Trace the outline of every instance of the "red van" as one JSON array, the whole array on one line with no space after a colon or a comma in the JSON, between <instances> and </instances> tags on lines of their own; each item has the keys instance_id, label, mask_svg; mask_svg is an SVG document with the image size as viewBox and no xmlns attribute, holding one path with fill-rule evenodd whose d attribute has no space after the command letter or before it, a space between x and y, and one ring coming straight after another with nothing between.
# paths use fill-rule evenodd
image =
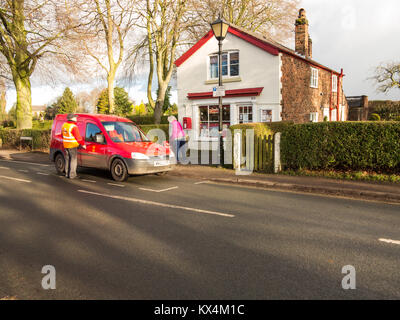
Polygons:
<instances>
[{"instance_id":1,"label":"red van","mask_svg":"<svg viewBox=\"0 0 400 320\"><path fill-rule=\"evenodd\" d=\"M77 114L77 125L88 149L78 148L78 166L83 167L96 168L109 170L114 180L119 181L125 181L131 175L156 173L161 174L172 170L175 157L167 143L163 145L151 142L141 130L131 121L125 118L110 115L88 114ZM61 129L63 125L67 120L67 114L62 115L57 115L53 123L51 135L50 158L54 163L58 173L63 174L65 170L64 150Z\"/></svg>"}]
</instances>

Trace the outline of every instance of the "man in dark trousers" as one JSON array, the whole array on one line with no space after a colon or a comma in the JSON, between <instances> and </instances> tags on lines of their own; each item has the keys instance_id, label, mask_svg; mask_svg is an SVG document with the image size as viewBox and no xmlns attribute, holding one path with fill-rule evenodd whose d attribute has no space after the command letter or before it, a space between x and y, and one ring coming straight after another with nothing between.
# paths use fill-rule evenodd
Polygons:
<instances>
[{"instance_id":1,"label":"man in dark trousers","mask_svg":"<svg viewBox=\"0 0 400 320\"><path fill-rule=\"evenodd\" d=\"M77 151L80 144L86 150L86 146L79 132L79 130L76 124L77 120L77 116L73 114L67 114L67 121L62 127L63 144L65 151L65 174L67 178L72 179L77 177L76 171L77 167Z\"/></svg>"}]
</instances>

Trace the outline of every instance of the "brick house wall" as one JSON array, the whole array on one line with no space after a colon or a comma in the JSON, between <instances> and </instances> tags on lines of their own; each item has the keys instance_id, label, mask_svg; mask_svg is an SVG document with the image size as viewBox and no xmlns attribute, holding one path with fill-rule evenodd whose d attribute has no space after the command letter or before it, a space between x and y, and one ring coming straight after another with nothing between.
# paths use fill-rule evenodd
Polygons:
<instances>
[{"instance_id":1,"label":"brick house wall","mask_svg":"<svg viewBox=\"0 0 400 320\"><path fill-rule=\"evenodd\" d=\"M337 104L337 92L331 92L332 73L330 71L317 67L319 76L318 84L318 88L313 88L310 86L311 78L311 69L312 65L306 61L284 53L283 52L281 57L282 63L282 90L281 88L282 99L281 103L282 107L282 121L293 121L296 123L301 123L310 122L310 113L314 112L318 112L318 117L319 121L323 121L323 108L336 108ZM339 98L339 105L345 105L345 120L347 120L348 110L348 105L343 93L343 81L338 78ZM336 121L336 119L331 120Z\"/></svg>"}]
</instances>

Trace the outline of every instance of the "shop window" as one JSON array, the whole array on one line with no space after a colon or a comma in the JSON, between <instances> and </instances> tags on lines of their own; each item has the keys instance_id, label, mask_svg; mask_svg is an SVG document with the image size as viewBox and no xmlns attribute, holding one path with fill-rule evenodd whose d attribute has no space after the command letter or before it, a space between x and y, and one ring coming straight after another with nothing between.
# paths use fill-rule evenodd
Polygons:
<instances>
[{"instance_id":1,"label":"shop window","mask_svg":"<svg viewBox=\"0 0 400 320\"><path fill-rule=\"evenodd\" d=\"M199 106L200 120L200 130L199 137L219 137L219 106ZM223 129L227 129L230 125L230 106L226 104L223 108Z\"/></svg>"},{"instance_id":2,"label":"shop window","mask_svg":"<svg viewBox=\"0 0 400 320\"><path fill-rule=\"evenodd\" d=\"M249 123L253 122L253 117L252 106L239 106L239 123Z\"/></svg>"},{"instance_id":3,"label":"shop window","mask_svg":"<svg viewBox=\"0 0 400 320\"><path fill-rule=\"evenodd\" d=\"M263 122L272 122L272 110L268 110L262 109L264 110L260 110L260 121Z\"/></svg>"}]
</instances>

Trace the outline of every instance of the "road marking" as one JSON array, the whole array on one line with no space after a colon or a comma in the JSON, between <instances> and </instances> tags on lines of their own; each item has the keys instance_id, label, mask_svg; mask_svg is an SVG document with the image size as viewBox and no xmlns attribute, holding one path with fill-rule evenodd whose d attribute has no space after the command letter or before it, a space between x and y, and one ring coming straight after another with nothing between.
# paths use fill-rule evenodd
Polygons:
<instances>
[{"instance_id":1,"label":"road marking","mask_svg":"<svg viewBox=\"0 0 400 320\"><path fill-rule=\"evenodd\" d=\"M175 187L167 188L168 189L156 190L144 188L139 188L140 190L154 192L158 193L163 192L169 191L171 190L178 189L178 188L176 185Z\"/></svg>"},{"instance_id":2,"label":"road marking","mask_svg":"<svg viewBox=\"0 0 400 320\"><path fill-rule=\"evenodd\" d=\"M103 194L84 190L78 190L78 192L104 197L121 200L132 202L141 203L141 204L150 205L168 208L179 209L187 211L192 211L194 212L220 216L225 217L231 218L235 217L235 215L218 212L200 209L180 206L169 204L144 200L143 199L131 198L120 196Z\"/></svg>"},{"instance_id":3,"label":"road marking","mask_svg":"<svg viewBox=\"0 0 400 320\"><path fill-rule=\"evenodd\" d=\"M0 167L0 169L4 169L9 170L11 168L5 167Z\"/></svg>"},{"instance_id":4,"label":"road marking","mask_svg":"<svg viewBox=\"0 0 400 320\"><path fill-rule=\"evenodd\" d=\"M37 172L38 176L39 175L49 176L49 174L40 172Z\"/></svg>"},{"instance_id":5,"label":"road marking","mask_svg":"<svg viewBox=\"0 0 400 320\"><path fill-rule=\"evenodd\" d=\"M400 245L400 241L388 239L384 239L383 238L379 239L379 241L387 243Z\"/></svg>"},{"instance_id":6,"label":"road marking","mask_svg":"<svg viewBox=\"0 0 400 320\"><path fill-rule=\"evenodd\" d=\"M206 180L208 181L202 181L194 183L196 185L205 184L210 183L210 181Z\"/></svg>"},{"instance_id":7,"label":"road marking","mask_svg":"<svg viewBox=\"0 0 400 320\"><path fill-rule=\"evenodd\" d=\"M81 179L81 181L93 183L96 183L97 181L85 179Z\"/></svg>"},{"instance_id":8,"label":"road marking","mask_svg":"<svg viewBox=\"0 0 400 320\"><path fill-rule=\"evenodd\" d=\"M108 183L108 185L120 187L125 187L125 185L110 183Z\"/></svg>"},{"instance_id":9,"label":"road marking","mask_svg":"<svg viewBox=\"0 0 400 320\"><path fill-rule=\"evenodd\" d=\"M21 170L23 169L17 171L27 173L30 171L26 170Z\"/></svg>"},{"instance_id":10,"label":"road marking","mask_svg":"<svg viewBox=\"0 0 400 320\"><path fill-rule=\"evenodd\" d=\"M31 183L31 181L29 180L20 179L12 177L4 176L0 175L0 178L11 180L18 181L18 182L22 182Z\"/></svg>"},{"instance_id":11,"label":"road marking","mask_svg":"<svg viewBox=\"0 0 400 320\"><path fill-rule=\"evenodd\" d=\"M30 162L20 161L12 160L8 160L0 159L0 161L4 162L19 163L24 164L28 164L40 166L45 166L47 167L52 165L44 164L34 163Z\"/></svg>"}]
</instances>

